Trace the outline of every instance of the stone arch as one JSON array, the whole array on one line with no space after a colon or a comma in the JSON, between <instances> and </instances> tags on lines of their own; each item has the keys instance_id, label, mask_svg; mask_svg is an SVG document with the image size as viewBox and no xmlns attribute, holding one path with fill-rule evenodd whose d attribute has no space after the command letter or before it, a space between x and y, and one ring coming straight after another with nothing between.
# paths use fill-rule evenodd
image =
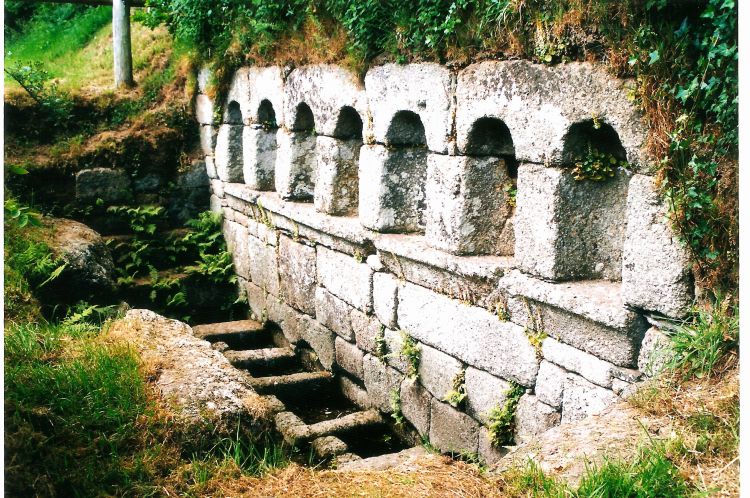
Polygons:
<instances>
[{"instance_id":1,"label":"stone arch","mask_svg":"<svg viewBox=\"0 0 750 498\"><path fill-rule=\"evenodd\" d=\"M613 156L619 161L623 161L627 159L626 151L616 130L610 125L599 120L589 119L574 123L568 129L563 138L563 166L570 166L574 163L576 158L586 154L590 146L600 151Z\"/></svg>"},{"instance_id":2,"label":"stone arch","mask_svg":"<svg viewBox=\"0 0 750 498\"><path fill-rule=\"evenodd\" d=\"M318 211L333 215L352 215L356 214L359 199L359 158L362 141L363 122L358 112L352 106L342 106L338 112L332 137L318 135L316 149L317 163L314 202Z\"/></svg>"},{"instance_id":3,"label":"stone arch","mask_svg":"<svg viewBox=\"0 0 750 498\"><path fill-rule=\"evenodd\" d=\"M265 128L276 128L277 126L276 112L275 111L272 103L267 99L263 99L260 103L258 107L258 123Z\"/></svg>"},{"instance_id":4,"label":"stone arch","mask_svg":"<svg viewBox=\"0 0 750 498\"><path fill-rule=\"evenodd\" d=\"M226 120L226 124L237 125L243 125L243 119L240 104L236 101L233 100L228 103L227 107Z\"/></svg>"},{"instance_id":5,"label":"stone arch","mask_svg":"<svg viewBox=\"0 0 750 498\"><path fill-rule=\"evenodd\" d=\"M426 146L426 139L425 128L419 115L412 111L406 110L402 110L395 113L388 127L385 138L388 145L405 147L410 146Z\"/></svg>"},{"instance_id":6,"label":"stone arch","mask_svg":"<svg viewBox=\"0 0 750 498\"><path fill-rule=\"evenodd\" d=\"M245 127L243 131L243 150L244 154L243 169L244 180L247 185L256 190L273 190L275 183L275 168L277 144L277 127L276 114L272 103L267 99L262 99L258 106L257 113L257 121L254 125Z\"/></svg>"},{"instance_id":7,"label":"stone arch","mask_svg":"<svg viewBox=\"0 0 750 498\"><path fill-rule=\"evenodd\" d=\"M510 131L502 120L494 117L481 117L472 123L469 129L463 155L451 156L432 155L428 161L427 178L427 212L426 235L428 243L434 247L457 254L476 254L513 255L515 244L513 222L517 166L513 141Z\"/></svg>"},{"instance_id":8,"label":"stone arch","mask_svg":"<svg viewBox=\"0 0 750 498\"><path fill-rule=\"evenodd\" d=\"M426 204L425 187L427 168L427 161L430 154L426 147L426 137L424 124L417 113L407 110L399 110L392 117L385 134L385 146L380 144L363 146L360 158L360 192L359 213L362 224L371 229L383 232L400 232L423 233L425 229L425 212Z\"/></svg>"},{"instance_id":9,"label":"stone arch","mask_svg":"<svg viewBox=\"0 0 750 498\"><path fill-rule=\"evenodd\" d=\"M304 102L299 102L295 109L292 122L289 130L281 129L277 135L277 143L278 147L276 156L275 177L276 190L283 199L309 202L313 200L315 187L316 169L316 148L315 117L309 105Z\"/></svg>"},{"instance_id":10,"label":"stone arch","mask_svg":"<svg viewBox=\"0 0 750 498\"><path fill-rule=\"evenodd\" d=\"M334 131L333 137L343 139L362 139L363 131L363 122L358 112L352 106L344 106L339 111Z\"/></svg>"},{"instance_id":11,"label":"stone arch","mask_svg":"<svg viewBox=\"0 0 750 498\"><path fill-rule=\"evenodd\" d=\"M296 106L295 117L292 126L292 131L302 131L313 132L315 128L315 119L312 111L308 104L301 102Z\"/></svg>"}]
</instances>

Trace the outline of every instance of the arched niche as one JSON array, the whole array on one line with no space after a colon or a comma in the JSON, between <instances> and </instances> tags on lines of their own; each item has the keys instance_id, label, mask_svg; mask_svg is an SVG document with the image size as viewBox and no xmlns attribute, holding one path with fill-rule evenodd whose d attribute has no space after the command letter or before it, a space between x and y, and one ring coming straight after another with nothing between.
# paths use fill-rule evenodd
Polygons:
<instances>
[{"instance_id":1,"label":"arched niche","mask_svg":"<svg viewBox=\"0 0 750 498\"><path fill-rule=\"evenodd\" d=\"M599 120L590 119L572 124L563 137L563 164L570 167L578 158L588 154L590 147L611 156L620 161L626 161L626 152L616 131L610 125Z\"/></svg>"},{"instance_id":2,"label":"arched niche","mask_svg":"<svg viewBox=\"0 0 750 498\"><path fill-rule=\"evenodd\" d=\"M407 147L424 146L426 142L425 128L419 115L411 111L405 110L397 112L393 117L386 133L386 144L396 147Z\"/></svg>"},{"instance_id":3,"label":"arched niche","mask_svg":"<svg viewBox=\"0 0 750 498\"><path fill-rule=\"evenodd\" d=\"M363 122L356 110L349 106L344 106L338 111L333 136L318 136L316 148L317 164L314 203L318 211L333 215L356 215L359 198L359 158L362 141Z\"/></svg>"},{"instance_id":4,"label":"arched niche","mask_svg":"<svg viewBox=\"0 0 750 498\"><path fill-rule=\"evenodd\" d=\"M277 129L276 114L272 104L268 99L263 99L259 104L257 111L257 121L255 125L246 127L243 131L243 150L244 154L243 169L244 180L247 185L256 190L273 190L275 186L275 169L277 145Z\"/></svg>"},{"instance_id":5,"label":"arched niche","mask_svg":"<svg viewBox=\"0 0 750 498\"><path fill-rule=\"evenodd\" d=\"M309 105L301 101L295 108L292 124L289 130L281 129L277 134L277 146L275 173L275 184L276 190L283 199L290 200L308 202L312 201L314 196L316 171L316 149L315 118Z\"/></svg>"},{"instance_id":6,"label":"arched niche","mask_svg":"<svg viewBox=\"0 0 750 498\"><path fill-rule=\"evenodd\" d=\"M230 101L227 106L227 110L226 117L227 115L226 123L233 125L243 125L243 119L241 109L239 103L235 101Z\"/></svg>"},{"instance_id":7,"label":"arched niche","mask_svg":"<svg viewBox=\"0 0 750 498\"><path fill-rule=\"evenodd\" d=\"M492 117L483 117L474 122L469 130L464 155L450 156L432 155L428 161L427 180L427 219L426 238L431 246L457 254L513 255L515 246L513 219L514 214L517 167L513 142L510 131L502 120Z\"/></svg>"},{"instance_id":8,"label":"arched niche","mask_svg":"<svg viewBox=\"0 0 750 498\"><path fill-rule=\"evenodd\" d=\"M359 205L359 213L361 224L371 229L383 232L410 233L423 233L425 229L425 214L426 204L425 189L427 166L427 161L430 154L425 146L426 142L425 129L419 115L410 110L400 110L393 115L385 136L386 145L379 144L363 146L360 154Z\"/></svg>"}]
</instances>

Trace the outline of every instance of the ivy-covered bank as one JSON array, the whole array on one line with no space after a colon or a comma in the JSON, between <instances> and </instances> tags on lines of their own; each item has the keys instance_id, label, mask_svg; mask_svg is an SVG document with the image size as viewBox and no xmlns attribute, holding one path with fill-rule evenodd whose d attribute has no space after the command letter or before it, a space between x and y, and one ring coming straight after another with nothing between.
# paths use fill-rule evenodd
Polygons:
<instances>
[{"instance_id":1,"label":"ivy-covered bank","mask_svg":"<svg viewBox=\"0 0 750 498\"><path fill-rule=\"evenodd\" d=\"M662 192L671 207L673 221L694 256L696 277L704 288L734 290L737 280L738 217L737 204L738 87L737 68L737 6L733 0L713 0L682 4L661 0L619 2L568 0L543 1L477 0L398 2L374 0L252 0L152 0L145 21L154 26L165 22L176 37L196 47L204 62L212 62L218 76L216 90L221 93L234 69L242 64L299 64L319 62L341 62L361 71L374 62L432 60L459 66L481 59L527 58L547 65L576 60L600 60L620 77L633 77L637 83L633 95L645 112L650 128L649 148L662 180Z\"/></svg>"}]
</instances>

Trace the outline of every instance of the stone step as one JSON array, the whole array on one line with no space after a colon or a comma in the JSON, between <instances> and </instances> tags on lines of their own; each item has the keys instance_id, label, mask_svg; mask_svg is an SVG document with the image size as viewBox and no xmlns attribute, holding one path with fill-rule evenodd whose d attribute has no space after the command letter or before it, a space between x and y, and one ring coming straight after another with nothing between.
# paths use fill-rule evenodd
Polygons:
<instances>
[{"instance_id":1,"label":"stone step","mask_svg":"<svg viewBox=\"0 0 750 498\"><path fill-rule=\"evenodd\" d=\"M362 430L385 424L384 420L377 410L368 410L353 413L337 418L307 425L298 416L291 412L283 412L276 415L275 420L276 427L289 444L297 444L306 443L325 436L336 436Z\"/></svg>"},{"instance_id":2,"label":"stone step","mask_svg":"<svg viewBox=\"0 0 750 498\"><path fill-rule=\"evenodd\" d=\"M385 454L362 459L356 459L344 462L342 459L337 459L338 465L336 470L342 471L380 471L395 468L401 470L405 470L414 465L415 461L428 457L431 454L422 446L416 446L398 452Z\"/></svg>"},{"instance_id":3,"label":"stone step","mask_svg":"<svg viewBox=\"0 0 750 498\"><path fill-rule=\"evenodd\" d=\"M323 436L313 440L311 444L313 451L318 458L325 459L329 459L344 454L348 452L348 447L346 443L336 436Z\"/></svg>"},{"instance_id":4,"label":"stone step","mask_svg":"<svg viewBox=\"0 0 750 498\"><path fill-rule=\"evenodd\" d=\"M253 320L235 320L237 321L222 322L199 325L193 327L193 333L196 337L213 342L225 342L233 349L240 349L256 347L261 347L270 343L271 339L269 331L264 328L262 324Z\"/></svg>"},{"instance_id":5,"label":"stone step","mask_svg":"<svg viewBox=\"0 0 750 498\"><path fill-rule=\"evenodd\" d=\"M237 351L235 350L229 350L224 352L225 357L229 360L232 365L238 368L249 369L259 368L266 369L284 368L289 366L295 362L296 358L295 352L290 348L269 348Z\"/></svg>"},{"instance_id":6,"label":"stone step","mask_svg":"<svg viewBox=\"0 0 750 498\"><path fill-rule=\"evenodd\" d=\"M261 377L254 377L249 380L252 387L260 394L275 394L282 397L297 396L310 396L311 392L318 391L331 387L333 377L329 372L323 371L316 372L304 372L284 375Z\"/></svg>"}]
</instances>

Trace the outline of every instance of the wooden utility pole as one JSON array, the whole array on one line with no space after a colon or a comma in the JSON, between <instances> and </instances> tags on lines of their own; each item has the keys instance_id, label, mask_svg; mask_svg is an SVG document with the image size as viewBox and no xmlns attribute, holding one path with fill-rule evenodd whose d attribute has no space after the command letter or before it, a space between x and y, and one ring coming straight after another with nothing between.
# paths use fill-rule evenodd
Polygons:
<instances>
[{"instance_id":1,"label":"wooden utility pole","mask_svg":"<svg viewBox=\"0 0 750 498\"><path fill-rule=\"evenodd\" d=\"M130 30L130 11L129 0L113 0L112 7L112 20L114 68L114 75L115 87L119 88L123 86L129 87L134 85L132 70L131 35Z\"/></svg>"}]
</instances>

